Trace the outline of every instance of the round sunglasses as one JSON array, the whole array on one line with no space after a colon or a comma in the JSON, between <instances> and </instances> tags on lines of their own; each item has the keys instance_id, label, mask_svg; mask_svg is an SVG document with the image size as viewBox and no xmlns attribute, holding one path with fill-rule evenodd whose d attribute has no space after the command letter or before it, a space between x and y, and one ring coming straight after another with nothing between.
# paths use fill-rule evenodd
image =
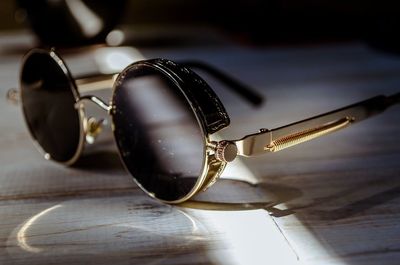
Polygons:
<instances>
[{"instance_id":1,"label":"round sunglasses","mask_svg":"<svg viewBox=\"0 0 400 265\"><path fill-rule=\"evenodd\" d=\"M233 90L255 104L261 104L261 97L249 88L223 73L205 64L190 62L180 64L164 59L154 59L135 62L127 67L120 74L96 76L74 79L60 56L53 50L33 49L25 55L21 70L19 95L25 120L32 137L46 159L68 165L72 165L79 159L86 143L91 143L100 131L101 121L86 116L85 103L90 102L105 110L111 116L113 133L121 160L140 188L152 197L167 203L180 203L209 188L220 176L227 164L239 156L249 157L282 150L338 130L381 112L390 106L400 102L400 93L390 96L378 96L323 114L271 130L265 129L237 140L213 141L211 135L230 125L228 114L217 96L204 80L191 70L192 67L202 68L233 88ZM109 104L94 95L81 96L79 92L88 87L92 88L108 86L113 89L112 98Z\"/></svg>"}]
</instances>

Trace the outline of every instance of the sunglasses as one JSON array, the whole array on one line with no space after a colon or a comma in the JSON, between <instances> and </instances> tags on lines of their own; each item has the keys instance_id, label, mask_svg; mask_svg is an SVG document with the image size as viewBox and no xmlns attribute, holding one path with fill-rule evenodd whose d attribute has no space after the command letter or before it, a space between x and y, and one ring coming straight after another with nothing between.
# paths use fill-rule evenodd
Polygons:
<instances>
[{"instance_id":1,"label":"sunglasses","mask_svg":"<svg viewBox=\"0 0 400 265\"><path fill-rule=\"evenodd\" d=\"M382 112L389 107L400 102L400 93L390 96L378 96L323 114L271 130L263 129L237 140L212 140L215 133L228 126L230 122L228 115L218 97L202 78L189 68L200 68L217 78L253 104L259 104L263 101L260 96L249 88L213 67L197 62L188 62L180 64L164 59L158 59L139 61L128 66L120 74L85 77L74 80L67 67L59 55L53 50L34 49L24 56L21 72L19 94L25 120L32 137L46 159L69 165L75 164L81 155L86 143L91 143L101 129L101 121L86 116L85 103L92 103L104 110L111 116L113 133L121 160L140 188L152 197L167 203L178 203L186 201L199 192L207 190L219 178L227 164L238 156L251 157L279 151L336 131ZM112 99L109 105L94 95L81 96L79 92L88 87L92 89L101 86L113 87Z\"/></svg>"}]
</instances>

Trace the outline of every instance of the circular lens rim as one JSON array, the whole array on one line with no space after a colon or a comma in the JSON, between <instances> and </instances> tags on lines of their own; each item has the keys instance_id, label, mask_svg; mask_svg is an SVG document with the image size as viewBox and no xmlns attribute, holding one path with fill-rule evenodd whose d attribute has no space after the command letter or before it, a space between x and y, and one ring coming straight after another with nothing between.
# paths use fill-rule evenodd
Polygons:
<instances>
[{"instance_id":1,"label":"circular lens rim","mask_svg":"<svg viewBox=\"0 0 400 265\"><path fill-rule=\"evenodd\" d=\"M75 103L78 104L80 97L76 84L67 66L60 56L56 53L54 49L48 50L34 48L24 55L21 66L20 71L20 76L19 80L21 109L23 114L23 118L28 131L36 149L41 153L46 160L52 161L69 166L75 163L79 158L83 151L85 144L85 130L84 126L85 114L84 107L82 104L75 110L78 112L79 122L79 140L77 148L73 156L69 159L65 161L59 161L52 158L51 154L45 151L40 144L36 139L29 125L24 109L22 82L22 73L24 68L27 61L32 55L37 54L44 54L49 56L49 59L53 60L59 67L66 77L75 100Z\"/></svg>"},{"instance_id":2,"label":"circular lens rim","mask_svg":"<svg viewBox=\"0 0 400 265\"><path fill-rule=\"evenodd\" d=\"M118 153L124 167L131 175L135 182L147 195L164 203L173 204L178 204L188 200L196 194L204 185L208 175L210 162L209 156L207 150L207 146L209 146L211 142L206 127L206 122L197 107L197 104L190 99L182 88L182 84L180 84L179 80L157 63L158 62L153 60L151 61L142 61L136 62L128 66L119 74L114 83L112 91L112 97L110 105L110 113L113 133L115 142L118 143L116 133L114 119L114 114L116 111L117 107L114 102L116 90L121 86L129 72L140 70L146 68L155 71L170 80L184 96L189 104L192 111L195 116L201 132L203 141L203 151L202 172L197 178L195 185L186 195L179 199L170 201L156 197L155 194L149 191L141 185L137 179L131 174L122 157L121 152ZM118 145L117 143L118 151L119 149Z\"/></svg>"}]
</instances>

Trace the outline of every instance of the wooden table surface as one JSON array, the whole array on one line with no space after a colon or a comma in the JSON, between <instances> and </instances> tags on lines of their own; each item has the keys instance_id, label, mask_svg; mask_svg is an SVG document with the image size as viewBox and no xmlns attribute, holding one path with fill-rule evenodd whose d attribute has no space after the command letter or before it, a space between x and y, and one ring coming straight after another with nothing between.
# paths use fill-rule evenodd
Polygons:
<instances>
[{"instance_id":1,"label":"wooden table surface","mask_svg":"<svg viewBox=\"0 0 400 265\"><path fill-rule=\"evenodd\" d=\"M383 114L326 137L277 153L249 159L238 159L230 165L218 183L205 193L182 205L174 206L163 204L149 198L136 186L120 164L117 154L112 144L88 157L79 168L70 168L45 161L35 149L24 125L20 108L5 101L6 88L17 86L21 55L32 45L29 36L17 34L12 36L0 36L0 131L0 264L256 264L400 264L400 106L393 107ZM160 48L92 49L66 54L67 61L74 74L98 70L105 66L103 53L123 56L121 64L139 57L149 58L160 57L175 59L200 59L221 68L254 87L265 96L266 101L260 109L250 106L228 91L216 81L206 77L226 106L232 121L232 126L220 133L221 138L238 138L264 127L273 128L380 94L392 94L400 91L400 57L375 51L360 43L280 48L245 47L225 43L221 44Z\"/></svg>"}]
</instances>

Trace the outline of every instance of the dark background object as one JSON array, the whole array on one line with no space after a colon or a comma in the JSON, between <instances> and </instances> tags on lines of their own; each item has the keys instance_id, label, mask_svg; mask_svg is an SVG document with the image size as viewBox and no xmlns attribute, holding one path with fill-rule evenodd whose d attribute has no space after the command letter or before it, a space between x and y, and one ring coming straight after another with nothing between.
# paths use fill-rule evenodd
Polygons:
<instances>
[{"instance_id":1,"label":"dark background object","mask_svg":"<svg viewBox=\"0 0 400 265\"><path fill-rule=\"evenodd\" d=\"M400 5L397 1L383 0L378 2L370 0L327 1L311 0L222 0L218 1L204 0L193 0L189 1L179 0L122 0L106 1L74 0L68 2L82 2L95 11L103 19L105 28L98 35L91 37L84 36L80 28L72 16L66 4L67 0L38 0L34 1L26 0L18 0L19 5L30 10L26 11L27 18L35 31L45 43L65 44L63 45L103 42L106 33L117 25L119 17L125 28L141 29L150 27L160 29L171 27L203 26L215 28L242 42L260 45L293 44L305 43L359 40L365 41L375 47L389 51L400 51L400 42L397 36L400 30ZM18 27L4 10L11 9L11 0L3 0L0 12L2 19L1 27Z\"/></svg>"},{"instance_id":2,"label":"dark background object","mask_svg":"<svg viewBox=\"0 0 400 265\"><path fill-rule=\"evenodd\" d=\"M89 0L79 0L75 1L61 0L37 0L33 1L29 0L18 0L18 7L24 11L32 29L39 37L43 43L51 46L55 45L60 46L72 46L99 42L103 42L107 34L117 25L125 7L126 0L101 1Z\"/></svg>"},{"instance_id":3,"label":"dark background object","mask_svg":"<svg viewBox=\"0 0 400 265\"><path fill-rule=\"evenodd\" d=\"M127 12L122 21L123 23L136 26L153 24L160 27L171 24L182 25L202 25L211 26L222 30L236 39L246 43L262 45L291 44L356 40L366 41L376 47L391 51L400 51L400 42L397 36L400 31L400 5L399 1L383 0L378 2L370 0L349 0L345 1L329 0L324 1L314 0L225 0L218 1L206 0L194 0L190 1L178 0L158 0L140 1L130 0Z\"/></svg>"}]
</instances>

